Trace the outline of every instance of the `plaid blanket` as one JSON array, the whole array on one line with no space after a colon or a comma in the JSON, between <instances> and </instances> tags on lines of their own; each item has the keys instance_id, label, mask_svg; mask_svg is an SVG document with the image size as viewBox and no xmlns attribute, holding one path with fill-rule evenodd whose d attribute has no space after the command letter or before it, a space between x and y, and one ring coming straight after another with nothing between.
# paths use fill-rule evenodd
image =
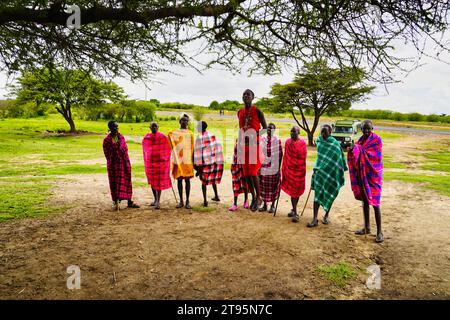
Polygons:
<instances>
[{"instance_id":1,"label":"plaid blanket","mask_svg":"<svg viewBox=\"0 0 450 320\"><path fill-rule=\"evenodd\" d=\"M268 175L276 175L279 171L279 165L283 154L281 142L277 137L273 137L269 140L267 136L264 136L261 140L261 148L263 155L264 160L261 166L260 173L261 176Z\"/></svg>"},{"instance_id":2,"label":"plaid blanket","mask_svg":"<svg viewBox=\"0 0 450 320\"><path fill-rule=\"evenodd\" d=\"M372 132L369 137L365 138L363 135L354 146L353 151L348 153L348 162L350 174L352 191L354 192L355 199L360 200L366 199L371 206L379 206L380 204L382 185L382 173L383 169L382 156L382 141L379 136Z\"/></svg>"},{"instance_id":3,"label":"plaid blanket","mask_svg":"<svg viewBox=\"0 0 450 320\"><path fill-rule=\"evenodd\" d=\"M237 147L238 144L237 141L234 147L233 156L231 167L232 180L233 190L234 196L237 197L240 193L244 193L248 188L246 180L244 176L244 174L242 164L238 163Z\"/></svg>"},{"instance_id":4,"label":"plaid blanket","mask_svg":"<svg viewBox=\"0 0 450 320\"><path fill-rule=\"evenodd\" d=\"M280 160L283 154L281 142L277 137L272 137L269 140L267 136L264 136L261 140L261 147L264 157L264 162L263 162L259 173L260 183L261 196L262 200L268 202L272 202L276 200L278 196L280 191L280 187L281 177L279 168Z\"/></svg>"},{"instance_id":5,"label":"plaid blanket","mask_svg":"<svg viewBox=\"0 0 450 320\"><path fill-rule=\"evenodd\" d=\"M198 170L200 179L203 185L220 184L223 173L223 159L222 146L216 138L216 137L208 132L204 132L197 136L194 149L194 167Z\"/></svg>"},{"instance_id":6,"label":"plaid blanket","mask_svg":"<svg viewBox=\"0 0 450 320\"><path fill-rule=\"evenodd\" d=\"M107 169L111 194L112 199L114 202L120 200L131 200L132 196L131 170L131 166L129 158L127 145L122 134L118 133L118 142L115 143L110 133L103 141L103 149L107 162Z\"/></svg>"},{"instance_id":7,"label":"plaid blanket","mask_svg":"<svg viewBox=\"0 0 450 320\"><path fill-rule=\"evenodd\" d=\"M304 193L305 189L306 162L307 152L307 147L305 142L300 137L296 142L290 138L285 142L285 152L282 164L282 176L281 189L293 198L298 198Z\"/></svg>"},{"instance_id":8,"label":"plaid blanket","mask_svg":"<svg viewBox=\"0 0 450 320\"><path fill-rule=\"evenodd\" d=\"M189 178L194 177L193 158L194 140L194 136L192 132L186 129L176 129L168 133L169 143L172 150L172 159L173 165L172 170L172 174L175 179L182 178Z\"/></svg>"},{"instance_id":9,"label":"plaid blanket","mask_svg":"<svg viewBox=\"0 0 450 320\"><path fill-rule=\"evenodd\" d=\"M268 202L274 202L278 197L280 191L280 187L281 177L280 173L278 173L274 175L270 175L260 176L260 187L261 197L263 201Z\"/></svg>"},{"instance_id":10,"label":"plaid blanket","mask_svg":"<svg viewBox=\"0 0 450 320\"><path fill-rule=\"evenodd\" d=\"M170 165L171 151L168 139L164 134L157 132L156 134L148 133L143 139L142 143L144 163L147 180L153 189L158 190L164 190L172 187L170 176Z\"/></svg>"},{"instance_id":11,"label":"plaid blanket","mask_svg":"<svg viewBox=\"0 0 450 320\"><path fill-rule=\"evenodd\" d=\"M338 194L340 189L345 183L344 172L348 170L343 152L339 142L333 137L330 136L326 141L320 135L317 141L317 159L314 168L314 173L312 183L312 187L315 191L315 197L314 201L318 202L323 207L326 212L329 212L334 201Z\"/></svg>"}]
</instances>

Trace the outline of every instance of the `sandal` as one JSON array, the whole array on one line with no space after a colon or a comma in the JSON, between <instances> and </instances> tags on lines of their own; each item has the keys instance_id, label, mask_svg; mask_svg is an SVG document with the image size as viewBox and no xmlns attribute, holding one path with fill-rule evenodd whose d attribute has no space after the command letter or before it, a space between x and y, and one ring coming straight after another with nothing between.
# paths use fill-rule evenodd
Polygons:
<instances>
[{"instance_id":1,"label":"sandal","mask_svg":"<svg viewBox=\"0 0 450 320\"><path fill-rule=\"evenodd\" d=\"M219 197L215 197L211 199L213 201L220 202L220 198Z\"/></svg>"},{"instance_id":2,"label":"sandal","mask_svg":"<svg viewBox=\"0 0 450 320\"><path fill-rule=\"evenodd\" d=\"M186 203L185 208L188 209L192 209L192 208L189 203Z\"/></svg>"},{"instance_id":3,"label":"sandal","mask_svg":"<svg viewBox=\"0 0 450 320\"><path fill-rule=\"evenodd\" d=\"M203 207L208 207L208 202L207 201L203 203Z\"/></svg>"},{"instance_id":4,"label":"sandal","mask_svg":"<svg viewBox=\"0 0 450 320\"><path fill-rule=\"evenodd\" d=\"M378 233L380 234L377 234L375 241L377 243L382 243L384 240L384 235L382 233Z\"/></svg>"},{"instance_id":5,"label":"sandal","mask_svg":"<svg viewBox=\"0 0 450 320\"><path fill-rule=\"evenodd\" d=\"M256 201L252 202L252 203L250 207L250 209L253 213L254 212L258 210L258 206L257 201Z\"/></svg>"},{"instance_id":6,"label":"sandal","mask_svg":"<svg viewBox=\"0 0 450 320\"><path fill-rule=\"evenodd\" d=\"M238 209L237 205L233 204L228 210L232 212L236 211Z\"/></svg>"},{"instance_id":7,"label":"sandal","mask_svg":"<svg viewBox=\"0 0 450 320\"><path fill-rule=\"evenodd\" d=\"M181 202L177 204L176 208L178 209L184 207L184 203Z\"/></svg>"},{"instance_id":8,"label":"sandal","mask_svg":"<svg viewBox=\"0 0 450 320\"><path fill-rule=\"evenodd\" d=\"M131 205L128 205L128 208L140 208L140 206L134 202L132 202Z\"/></svg>"},{"instance_id":9,"label":"sandal","mask_svg":"<svg viewBox=\"0 0 450 320\"><path fill-rule=\"evenodd\" d=\"M275 213L275 209L272 205L268 212L271 213Z\"/></svg>"},{"instance_id":10,"label":"sandal","mask_svg":"<svg viewBox=\"0 0 450 320\"><path fill-rule=\"evenodd\" d=\"M307 227L310 228L317 227L318 225L318 220L313 221L315 222L311 222L307 224Z\"/></svg>"},{"instance_id":11,"label":"sandal","mask_svg":"<svg viewBox=\"0 0 450 320\"><path fill-rule=\"evenodd\" d=\"M291 218L292 216L293 218L295 214L293 210L292 210L286 215Z\"/></svg>"},{"instance_id":12,"label":"sandal","mask_svg":"<svg viewBox=\"0 0 450 320\"><path fill-rule=\"evenodd\" d=\"M324 216L321 222L325 225L329 224L329 218L326 216Z\"/></svg>"},{"instance_id":13,"label":"sandal","mask_svg":"<svg viewBox=\"0 0 450 320\"><path fill-rule=\"evenodd\" d=\"M244 204L243 208L244 206L244 209L249 209L249 205L248 201L245 201Z\"/></svg>"},{"instance_id":14,"label":"sandal","mask_svg":"<svg viewBox=\"0 0 450 320\"><path fill-rule=\"evenodd\" d=\"M292 222L297 223L299 222L299 215L298 214L294 214L292 218Z\"/></svg>"},{"instance_id":15,"label":"sandal","mask_svg":"<svg viewBox=\"0 0 450 320\"><path fill-rule=\"evenodd\" d=\"M370 229L366 229L364 228L360 230L358 230L354 233L357 235L363 235L370 234Z\"/></svg>"},{"instance_id":16,"label":"sandal","mask_svg":"<svg viewBox=\"0 0 450 320\"><path fill-rule=\"evenodd\" d=\"M266 212L267 210L267 205L262 205L264 206L260 207L258 211L261 212Z\"/></svg>"}]
</instances>

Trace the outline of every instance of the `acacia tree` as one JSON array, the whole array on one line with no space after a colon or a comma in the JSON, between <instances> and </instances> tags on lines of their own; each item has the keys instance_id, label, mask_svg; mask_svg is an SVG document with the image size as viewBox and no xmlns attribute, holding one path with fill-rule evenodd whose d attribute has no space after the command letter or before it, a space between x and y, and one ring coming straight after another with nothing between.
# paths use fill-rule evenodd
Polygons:
<instances>
[{"instance_id":1,"label":"acacia tree","mask_svg":"<svg viewBox=\"0 0 450 320\"><path fill-rule=\"evenodd\" d=\"M106 73L112 76L127 74L133 79L169 69L172 64L190 65L197 68L219 64L240 72L244 64L252 71L269 73L279 71L283 64L303 62L313 55L323 57L340 66L365 66L371 71L371 75L383 81L389 80L392 68L398 67L401 59L392 48L396 43L413 45L421 55L426 41L432 42L437 51L429 54L436 54L449 49L450 44L442 36L449 24L450 1L434 0L383 1L379 0L338 0L328 1L306 0L295 1L289 0L170 0L166 1L152 0L70 0L6 0L0 2L0 65L12 72L25 68L46 66L52 64L69 68L81 68L102 75ZM66 25L71 15L64 10L66 4L79 5L81 28L70 31ZM203 52L201 64L196 59Z\"/></svg>"},{"instance_id":2,"label":"acacia tree","mask_svg":"<svg viewBox=\"0 0 450 320\"><path fill-rule=\"evenodd\" d=\"M125 98L124 90L112 81L104 81L96 79L89 74L79 70L70 70L46 69L35 70L24 72L17 80L17 84L11 87L11 94L16 95L18 102L25 102L32 101L37 103L48 102L54 104L56 109L64 118L70 126L70 132L77 132L73 118L73 108L84 106L92 106L102 104L106 102L118 102Z\"/></svg>"},{"instance_id":3,"label":"acacia tree","mask_svg":"<svg viewBox=\"0 0 450 320\"><path fill-rule=\"evenodd\" d=\"M314 146L314 134L319 122L320 117L325 113L331 114L341 110L346 110L350 108L352 103L363 100L375 87L361 85L365 75L364 70L352 67L334 68L329 67L325 60L316 60L316 61L305 64L300 73L296 75L292 83L282 85L277 83L272 86L271 93L279 106L279 110L289 111L300 128L306 131L308 138L308 145ZM305 113L313 114L314 117L312 125L308 124ZM301 118L299 121L294 113L297 108L300 112Z\"/></svg>"}]
</instances>

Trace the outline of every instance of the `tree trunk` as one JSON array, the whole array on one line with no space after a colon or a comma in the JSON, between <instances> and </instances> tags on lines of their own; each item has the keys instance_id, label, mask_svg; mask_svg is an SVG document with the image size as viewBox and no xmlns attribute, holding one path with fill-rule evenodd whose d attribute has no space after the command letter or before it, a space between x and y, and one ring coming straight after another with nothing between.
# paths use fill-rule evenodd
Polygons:
<instances>
[{"instance_id":1,"label":"tree trunk","mask_svg":"<svg viewBox=\"0 0 450 320\"><path fill-rule=\"evenodd\" d=\"M75 133L76 131L75 124L72 117L72 113L70 111L70 106L64 106L61 102L60 107L61 108L56 107L57 111L61 114L68 123L70 126L70 131L71 133Z\"/></svg>"},{"instance_id":2,"label":"tree trunk","mask_svg":"<svg viewBox=\"0 0 450 320\"><path fill-rule=\"evenodd\" d=\"M75 133L76 131L75 125L73 119L71 117L67 117L66 120L69 123L70 127L70 131L71 133Z\"/></svg>"},{"instance_id":3,"label":"tree trunk","mask_svg":"<svg viewBox=\"0 0 450 320\"><path fill-rule=\"evenodd\" d=\"M308 146L315 146L314 141L314 131L309 131L311 132L307 132L308 138Z\"/></svg>"}]
</instances>

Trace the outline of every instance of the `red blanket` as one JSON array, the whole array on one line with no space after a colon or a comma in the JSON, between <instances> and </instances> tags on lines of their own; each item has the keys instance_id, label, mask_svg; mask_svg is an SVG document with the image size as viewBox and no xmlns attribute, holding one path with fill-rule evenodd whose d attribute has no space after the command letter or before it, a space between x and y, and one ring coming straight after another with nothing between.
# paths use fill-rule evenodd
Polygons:
<instances>
[{"instance_id":1,"label":"red blanket","mask_svg":"<svg viewBox=\"0 0 450 320\"><path fill-rule=\"evenodd\" d=\"M171 150L168 139L164 134L158 132L155 134L149 133L144 137L142 142L144 163L147 180L153 189L158 190L163 190L171 188L170 167Z\"/></svg>"},{"instance_id":2,"label":"red blanket","mask_svg":"<svg viewBox=\"0 0 450 320\"><path fill-rule=\"evenodd\" d=\"M258 117L257 109L254 105L249 108L243 108L238 111L239 126L240 130L239 132L238 161L242 165L244 176L256 176L263 160L262 152L259 144L260 138L259 134L260 126L260 121Z\"/></svg>"},{"instance_id":3,"label":"red blanket","mask_svg":"<svg viewBox=\"0 0 450 320\"><path fill-rule=\"evenodd\" d=\"M304 193L305 189L306 162L307 152L307 147L305 142L299 138L296 142L290 138L285 142L285 151L282 163L282 176L281 189L293 198L298 198Z\"/></svg>"},{"instance_id":4,"label":"red blanket","mask_svg":"<svg viewBox=\"0 0 450 320\"><path fill-rule=\"evenodd\" d=\"M107 163L107 169L110 187L111 195L113 201L122 200L131 200L132 196L131 170L131 166L129 158L127 145L123 136L118 132L118 142L114 142L110 133L103 141L103 148Z\"/></svg>"},{"instance_id":5,"label":"red blanket","mask_svg":"<svg viewBox=\"0 0 450 320\"><path fill-rule=\"evenodd\" d=\"M375 206L379 206L380 204L382 185L382 173L383 169L382 156L382 141L379 136L372 132L368 138L362 136L356 143L352 151L348 153L348 165L350 174L352 190L356 200L367 200L370 205Z\"/></svg>"}]
</instances>

